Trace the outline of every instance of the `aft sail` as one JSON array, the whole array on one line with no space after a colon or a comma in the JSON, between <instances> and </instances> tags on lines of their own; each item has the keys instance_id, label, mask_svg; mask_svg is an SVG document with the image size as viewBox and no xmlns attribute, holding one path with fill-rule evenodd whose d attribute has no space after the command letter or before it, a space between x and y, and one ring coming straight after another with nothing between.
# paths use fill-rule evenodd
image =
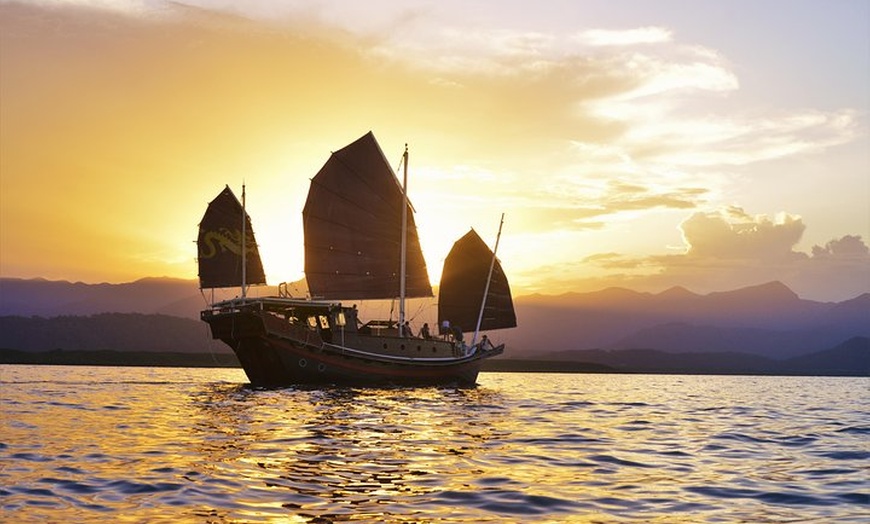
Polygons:
<instances>
[{"instance_id":1,"label":"aft sail","mask_svg":"<svg viewBox=\"0 0 870 524\"><path fill-rule=\"evenodd\" d=\"M477 323L491 265L492 269L480 330L490 330L516 327L516 318L508 281L498 260L493 261L493 252L472 228L468 233L455 242L444 263L438 299L438 313L439 323L447 320L454 326L460 326L465 329L474 329Z\"/></svg>"},{"instance_id":2,"label":"aft sail","mask_svg":"<svg viewBox=\"0 0 870 524\"><path fill-rule=\"evenodd\" d=\"M305 248L305 274L312 297L326 299L391 299L399 296L402 235L402 211L406 201L402 188L373 134L369 133L333 154L312 180L303 213ZM427 297L432 295L426 264L422 254L411 207L407 203L406 297Z\"/></svg>"},{"instance_id":3,"label":"aft sail","mask_svg":"<svg viewBox=\"0 0 870 524\"><path fill-rule=\"evenodd\" d=\"M209 204L200 224L197 242L200 288L219 288L240 286L243 278L242 263L242 221L244 216L245 225L244 242L246 246L245 263L245 285L265 284L266 280L250 220L242 205L228 186Z\"/></svg>"}]
</instances>

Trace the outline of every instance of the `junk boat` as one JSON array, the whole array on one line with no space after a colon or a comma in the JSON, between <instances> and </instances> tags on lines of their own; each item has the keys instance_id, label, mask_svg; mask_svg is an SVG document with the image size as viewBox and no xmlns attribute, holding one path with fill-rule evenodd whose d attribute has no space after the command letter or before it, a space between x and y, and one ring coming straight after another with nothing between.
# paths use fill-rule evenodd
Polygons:
<instances>
[{"instance_id":1,"label":"junk boat","mask_svg":"<svg viewBox=\"0 0 870 524\"><path fill-rule=\"evenodd\" d=\"M241 203L228 186L209 204L198 229L198 264L201 289L241 287L240 297L214 302L200 314L213 335L233 349L253 387L273 387L312 384L364 385L475 385L483 360L503 353L505 344L493 345L482 332L517 326L508 281L496 256L504 215L492 251L473 228L455 243L444 262L437 307L438 325L413 337L405 311L405 300L433 296L406 188L408 154L407 145L402 156L404 183L400 183L371 131L332 155L312 180L303 213L307 297L292 297L286 284L279 285L277 296L248 297L248 286L267 283L249 215L246 211L244 186ZM398 299L399 311L397 319L362 319L355 301ZM466 335L461 327L474 328Z\"/></svg>"}]
</instances>

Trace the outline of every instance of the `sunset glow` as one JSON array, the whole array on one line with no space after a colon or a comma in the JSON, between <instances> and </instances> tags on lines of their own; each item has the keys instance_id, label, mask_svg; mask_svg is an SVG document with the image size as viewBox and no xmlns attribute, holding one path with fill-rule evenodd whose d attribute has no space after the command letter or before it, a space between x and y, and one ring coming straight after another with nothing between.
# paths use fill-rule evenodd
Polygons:
<instances>
[{"instance_id":1,"label":"sunset glow","mask_svg":"<svg viewBox=\"0 0 870 524\"><path fill-rule=\"evenodd\" d=\"M493 244L501 212L507 214L499 256L517 294L586 291L615 286L657 291L676 285L703 292L780 280L808 299L839 300L870 291L870 100L870 6L865 2L616 2L612 8L588 1L500 2L368 2L365 9L334 1L252 2L122 2L80 0L0 3L0 276L120 283L150 276L196 278L196 228L208 201L227 183L240 195L243 182L269 284L298 280L302 274L302 211L309 182L331 153L372 130L394 167L409 143L410 194L430 275L436 281L451 244L471 227Z\"/></svg>"}]
</instances>

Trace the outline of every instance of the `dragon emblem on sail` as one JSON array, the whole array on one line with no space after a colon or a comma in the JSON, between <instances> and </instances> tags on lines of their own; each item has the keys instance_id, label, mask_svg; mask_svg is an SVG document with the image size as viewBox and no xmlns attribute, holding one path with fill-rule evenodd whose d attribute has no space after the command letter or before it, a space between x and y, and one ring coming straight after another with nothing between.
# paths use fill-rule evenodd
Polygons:
<instances>
[{"instance_id":1,"label":"dragon emblem on sail","mask_svg":"<svg viewBox=\"0 0 870 524\"><path fill-rule=\"evenodd\" d=\"M240 230L231 230L227 228L219 228L218 230L205 232L200 243L199 257L205 259L212 258L217 255L228 251L236 255L242 255L242 235ZM246 253L254 253L254 246L249 242L247 242Z\"/></svg>"},{"instance_id":2,"label":"dragon emblem on sail","mask_svg":"<svg viewBox=\"0 0 870 524\"><path fill-rule=\"evenodd\" d=\"M217 197L210 202L199 226L199 234L197 239L200 283L202 288L232 287L238 285L244 280L246 284L261 284L266 282L253 230L242 204L227 186Z\"/></svg>"}]
</instances>

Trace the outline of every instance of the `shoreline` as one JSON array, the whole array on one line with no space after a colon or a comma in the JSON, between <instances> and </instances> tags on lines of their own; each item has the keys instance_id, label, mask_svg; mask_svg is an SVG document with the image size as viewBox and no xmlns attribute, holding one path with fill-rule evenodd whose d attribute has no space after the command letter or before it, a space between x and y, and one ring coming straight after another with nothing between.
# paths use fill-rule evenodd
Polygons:
<instances>
[{"instance_id":1,"label":"shoreline","mask_svg":"<svg viewBox=\"0 0 870 524\"><path fill-rule=\"evenodd\" d=\"M56 350L35 352L7 349L0 349L0 365L44 365L158 367L223 368L242 368L233 353L198 353L97 350ZM680 369L617 368L601 364L573 361L536 359L515 359L504 358L485 361L480 370L484 372L530 373L615 374L707 375L756 376L815 376L838 377L870 377L870 375L850 370L833 370L812 374L802 372L743 370Z\"/></svg>"}]
</instances>

